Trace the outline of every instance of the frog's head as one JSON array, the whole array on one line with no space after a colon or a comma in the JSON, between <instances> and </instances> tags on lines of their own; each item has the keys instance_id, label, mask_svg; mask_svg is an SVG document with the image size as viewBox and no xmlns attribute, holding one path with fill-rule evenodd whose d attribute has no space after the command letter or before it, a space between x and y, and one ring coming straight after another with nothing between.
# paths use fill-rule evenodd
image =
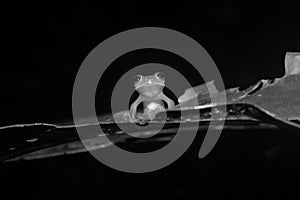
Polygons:
<instances>
[{"instance_id":1,"label":"frog's head","mask_svg":"<svg viewBox=\"0 0 300 200\"><path fill-rule=\"evenodd\" d=\"M164 75L160 72L158 72L151 76L145 76L139 75L135 76L135 78L134 85L136 90L142 95L148 97L153 97L160 93L165 85L165 80Z\"/></svg>"}]
</instances>

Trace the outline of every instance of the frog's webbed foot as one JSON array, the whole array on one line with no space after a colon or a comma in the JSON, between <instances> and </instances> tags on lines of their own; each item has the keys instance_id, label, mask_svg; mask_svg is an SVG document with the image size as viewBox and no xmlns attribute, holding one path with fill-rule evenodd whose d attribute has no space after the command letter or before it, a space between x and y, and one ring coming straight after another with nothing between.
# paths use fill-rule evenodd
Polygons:
<instances>
[{"instance_id":1,"label":"frog's webbed foot","mask_svg":"<svg viewBox=\"0 0 300 200\"><path fill-rule=\"evenodd\" d=\"M168 106L168 109L174 108L175 106L175 104L170 98L169 101L166 101Z\"/></svg>"}]
</instances>

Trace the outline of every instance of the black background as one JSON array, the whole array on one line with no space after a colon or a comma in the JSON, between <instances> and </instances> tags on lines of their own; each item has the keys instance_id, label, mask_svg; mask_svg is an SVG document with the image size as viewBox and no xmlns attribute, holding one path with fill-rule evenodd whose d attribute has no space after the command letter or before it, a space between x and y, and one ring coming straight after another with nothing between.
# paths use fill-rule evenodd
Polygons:
<instances>
[{"instance_id":1,"label":"black background","mask_svg":"<svg viewBox=\"0 0 300 200\"><path fill-rule=\"evenodd\" d=\"M72 89L76 74L81 64L90 51L102 41L117 33L133 28L149 26L165 27L179 31L198 41L209 53L219 68L227 88L239 86L246 88L261 79L280 77L284 75L284 56L287 51L300 51L299 5L289 2L255 3L233 1L220 3L214 2L179 2L167 3L147 1L139 3L128 1L123 3L113 2L103 2L99 5L93 5L88 3L50 4L39 5L26 3L3 6L1 14L2 50L2 61L0 69L1 105L0 125L18 123L43 122L58 122L72 119ZM200 145L194 148L195 152L187 152L186 156L164 169L149 174L126 174L109 168L101 164L89 154L82 154L1 165L1 193L1 199L13 198L18 196L35 199L74 198L119 198L144 199L165 198L198 199L202 197L234 198L239 199L263 197L277 199L291 197L298 194L298 187L299 173L298 136L291 137L281 130L283 134L273 134L263 131L234 132L224 133L213 151L204 159L198 159L197 155ZM125 69L112 71L103 80L109 91L114 85L109 80L113 77L121 76ZM291 147L291 151L276 154L276 145L281 143ZM263 155L266 149L273 151L275 145L275 157ZM98 109L104 113L110 100L103 100L103 106ZM198 80L192 80L193 84L199 84Z\"/></svg>"},{"instance_id":2,"label":"black background","mask_svg":"<svg viewBox=\"0 0 300 200\"><path fill-rule=\"evenodd\" d=\"M81 64L90 51L102 41L119 32L138 27L152 26L170 28L181 32L191 37L197 41L206 49L217 65L223 77L226 87L237 87L246 88L260 79L280 77L284 74L284 56L287 51L300 51L300 32L298 6L290 2L249 4L232 1L220 3L194 2L169 3L155 2L126 2L121 3L117 2L102 2L98 6L87 3L55 4L24 4L8 5L3 7L5 11L1 13L2 44L2 63L0 68L1 92L1 125L16 123L45 122L53 123L72 118L72 89L76 74ZM108 79L103 81L109 91L113 86L112 80ZM119 72L125 73L120 70L116 70L114 75ZM106 112L107 110L100 108L100 112ZM105 102L101 108L107 107ZM195 81L191 84L201 84Z\"/></svg>"}]
</instances>

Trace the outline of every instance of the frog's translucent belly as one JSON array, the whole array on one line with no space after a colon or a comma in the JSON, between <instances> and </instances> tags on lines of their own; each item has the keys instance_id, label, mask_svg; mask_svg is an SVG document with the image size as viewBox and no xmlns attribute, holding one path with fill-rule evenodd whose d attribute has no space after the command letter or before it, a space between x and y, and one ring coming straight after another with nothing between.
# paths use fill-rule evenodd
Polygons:
<instances>
[{"instance_id":1,"label":"frog's translucent belly","mask_svg":"<svg viewBox=\"0 0 300 200\"><path fill-rule=\"evenodd\" d=\"M160 112L165 110L164 106L163 105L163 104L155 102L151 102L146 105L144 104L145 108L144 106L144 113L139 113L137 114L137 118L140 119L144 120L146 119L153 120L155 118L156 114Z\"/></svg>"}]
</instances>

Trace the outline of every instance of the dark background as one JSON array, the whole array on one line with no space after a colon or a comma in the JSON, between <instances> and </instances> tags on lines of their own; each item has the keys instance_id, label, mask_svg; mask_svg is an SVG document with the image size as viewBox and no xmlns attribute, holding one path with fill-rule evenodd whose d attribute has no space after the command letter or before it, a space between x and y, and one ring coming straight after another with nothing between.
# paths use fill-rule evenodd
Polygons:
<instances>
[{"instance_id":1,"label":"dark background","mask_svg":"<svg viewBox=\"0 0 300 200\"><path fill-rule=\"evenodd\" d=\"M0 111L0 125L18 123L43 122L54 123L72 119L72 89L76 74L81 64L90 51L102 41L119 32L138 27L151 26L170 28L186 34L199 42L209 53L219 68L227 88L239 86L246 88L261 79L280 77L284 75L284 56L287 51L300 51L299 5L284 1L278 2L253 4L249 3L245 4L233 1L221 3L204 3L178 2L168 3L147 1L139 3L127 1L123 3L113 2L101 2L101 6L87 3L71 4L41 5L25 3L3 6L1 14L2 56L0 71ZM24 162L8 163L1 165L1 199L12 199L18 197L34 199L83 198L124 199L128 197L132 199L198 199L205 197L223 199L254 199L261 197L276 199L292 197L298 194L299 171L298 134L289 134L285 129L275 133L263 130L253 131L237 131L224 132L211 154L203 159L197 157L201 139L195 139L196 144L190 148L184 156L166 168L152 173L140 174L128 174L116 171L101 164L89 154L78 154ZM102 80L109 91L113 86L112 76L121 76L125 70L112 70ZM104 104L100 110L105 113L109 101L103 99ZM290 151L281 151L280 143L285 148ZM191 84L200 84L194 78Z\"/></svg>"},{"instance_id":2,"label":"dark background","mask_svg":"<svg viewBox=\"0 0 300 200\"><path fill-rule=\"evenodd\" d=\"M0 124L4 125L16 123L47 122L52 123L72 118L72 89L77 71L85 58L92 49L105 39L120 32L133 28L148 26L164 27L179 31L198 41L209 53L219 68L227 88L240 86L244 89L262 78L273 78L283 76L284 72L284 56L287 51L300 51L300 45L299 6L290 2L247 4L232 1L220 3L213 2L209 3L175 2L171 3L149 2L127 2L121 3L115 2L109 3L103 2L99 5L94 5L82 2L65 5L59 4L54 5L20 4L3 6L4 11L1 15L2 49L2 63L0 68L1 106ZM108 90L112 89L114 83L104 80ZM103 108L102 112L108 111ZM193 84L200 84L194 81Z\"/></svg>"}]
</instances>

